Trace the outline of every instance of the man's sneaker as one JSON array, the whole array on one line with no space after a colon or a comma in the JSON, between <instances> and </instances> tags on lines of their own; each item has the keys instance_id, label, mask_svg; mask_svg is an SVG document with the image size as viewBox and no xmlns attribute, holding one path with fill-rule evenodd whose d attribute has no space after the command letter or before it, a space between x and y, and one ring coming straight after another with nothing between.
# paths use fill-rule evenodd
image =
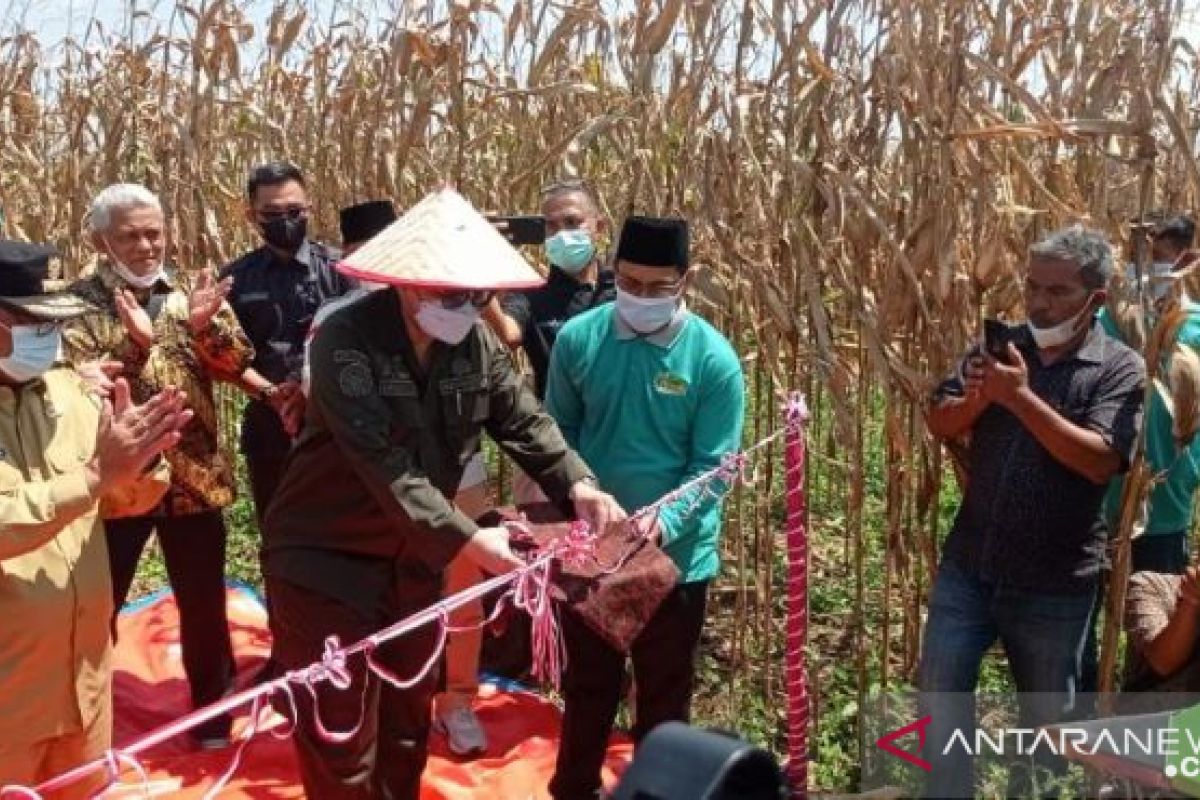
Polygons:
<instances>
[{"instance_id":1,"label":"man's sneaker","mask_svg":"<svg viewBox=\"0 0 1200 800\"><path fill-rule=\"evenodd\" d=\"M193 740L197 748L202 751L213 751L225 749L231 745L231 740L227 737L208 737L204 738L194 738Z\"/></svg>"},{"instance_id":2,"label":"man's sneaker","mask_svg":"<svg viewBox=\"0 0 1200 800\"><path fill-rule=\"evenodd\" d=\"M440 715L434 723L434 729L446 735L449 748L455 754L461 756L482 753L487 750L487 737L475 713L468 707L452 707Z\"/></svg>"}]
</instances>

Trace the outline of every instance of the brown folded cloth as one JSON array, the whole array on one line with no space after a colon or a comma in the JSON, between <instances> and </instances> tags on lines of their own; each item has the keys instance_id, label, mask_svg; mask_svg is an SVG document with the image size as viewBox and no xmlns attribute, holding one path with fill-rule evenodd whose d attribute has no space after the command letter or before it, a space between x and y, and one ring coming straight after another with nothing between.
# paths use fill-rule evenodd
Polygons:
<instances>
[{"instance_id":1,"label":"brown folded cloth","mask_svg":"<svg viewBox=\"0 0 1200 800\"><path fill-rule=\"evenodd\" d=\"M556 563L552 578L554 599L562 603L619 652L628 654L635 640L666 597L678 583L680 573L672 560L660 549L633 531L628 522L613 523L598 539L594 560L590 558L583 564ZM546 504L522 508L520 512L510 508L497 509L479 520L481 526L490 527L512 521L526 522L531 533L528 537L513 533L512 542L514 552L531 554L568 533L571 527L553 505ZM607 572L623 558L621 568Z\"/></svg>"}]
</instances>

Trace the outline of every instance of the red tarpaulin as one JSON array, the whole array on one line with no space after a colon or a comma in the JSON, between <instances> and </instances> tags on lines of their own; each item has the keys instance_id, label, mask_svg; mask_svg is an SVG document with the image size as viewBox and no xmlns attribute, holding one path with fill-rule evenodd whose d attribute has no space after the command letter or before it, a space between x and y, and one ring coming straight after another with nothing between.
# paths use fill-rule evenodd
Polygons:
<instances>
[{"instance_id":1,"label":"red tarpaulin","mask_svg":"<svg viewBox=\"0 0 1200 800\"><path fill-rule=\"evenodd\" d=\"M501 689L485 684L476 709L489 737L489 752L473 761L461 761L449 753L442 738L434 735L421 800L465 800L469 798L545 798L557 748L560 719L558 708L537 694L512 687ZM177 611L171 594L164 593L139 601L121 613L114 665L115 743L120 746L188 711L188 691L180 659ZM238 746L215 752L194 752L185 737L178 737L140 759L149 773L152 797L200 798L227 770ZM290 742L260 732L244 753L240 767L220 797L266 800L302 797ZM227 596L234 649L238 661L240 689L263 662L270 645L265 609L255 594L247 589L230 589ZM611 743L604 777L609 785L628 763L632 747L624 736ZM140 784L113 788L108 797L142 797ZM282 717L264 712L264 717L280 731L286 727ZM235 736L247 723L248 709L243 709L235 724ZM127 772L124 781L136 780Z\"/></svg>"}]
</instances>

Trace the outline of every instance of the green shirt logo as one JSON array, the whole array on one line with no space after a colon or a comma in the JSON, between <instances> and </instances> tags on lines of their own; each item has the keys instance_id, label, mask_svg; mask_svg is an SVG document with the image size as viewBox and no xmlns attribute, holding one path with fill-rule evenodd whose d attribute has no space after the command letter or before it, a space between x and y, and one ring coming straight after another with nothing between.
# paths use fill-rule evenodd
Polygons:
<instances>
[{"instance_id":1,"label":"green shirt logo","mask_svg":"<svg viewBox=\"0 0 1200 800\"><path fill-rule=\"evenodd\" d=\"M682 396L686 394L688 387L688 382L681 376L668 372L663 372L658 374L654 380L654 386L657 392L672 396Z\"/></svg>"}]
</instances>

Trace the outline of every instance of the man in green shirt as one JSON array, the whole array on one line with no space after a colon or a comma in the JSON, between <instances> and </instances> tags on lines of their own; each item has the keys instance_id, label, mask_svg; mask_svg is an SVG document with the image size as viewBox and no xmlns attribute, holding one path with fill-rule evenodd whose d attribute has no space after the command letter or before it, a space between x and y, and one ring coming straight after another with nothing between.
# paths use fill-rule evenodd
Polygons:
<instances>
[{"instance_id":1,"label":"man in green shirt","mask_svg":"<svg viewBox=\"0 0 1200 800\"><path fill-rule=\"evenodd\" d=\"M1145 450L1149 469L1161 478L1150 494L1144 531L1131 542L1131 571L1148 570L1160 573L1183 574L1189 562L1189 541L1196 489L1200 484L1200 436L1180 446L1174 439L1172 417L1160 393L1156 390L1147 409ZM1156 303L1164 299L1177 280L1171 276L1193 244L1195 225L1187 216L1164 217L1155 220L1150 231L1151 263L1143 279L1147 284L1144 296ZM1172 349L1181 346L1200 347L1200 305L1193 301L1180 285L1181 301L1186 317L1178 332ZM1105 501L1105 518L1114 533L1119 522L1121 496L1125 478L1119 477L1111 482ZM1107 307L1098 316L1105 333L1122 341L1126 339ZM1137 279L1136 268L1131 264L1126 271L1131 282ZM1165 363L1159 370L1160 377L1165 375Z\"/></svg>"},{"instance_id":2,"label":"man in green shirt","mask_svg":"<svg viewBox=\"0 0 1200 800\"><path fill-rule=\"evenodd\" d=\"M506 528L481 528L452 501L485 430L559 505L573 505L575 514L598 529L625 516L612 498L598 489L591 471L572 450L514 368L505 346L478 318L497 289L535 285L541 279L482 217L454 192L445 189L423 201L337 266L358 279L391 284L333 312L321 325L311 345L311 387L304 428L286 462L283 479L268 510L264 527L263 569L270 598L274 656L286 671L321 660L329 635L347 645L440 600L444 568L460 553L490 573L503 573L524 564L510 550ZM417 800L425 761L436 670L402 691L372 679L362 658L348 661L349 690L320 684L314 698L297 692L296 749L306 796L323 800ZM419 674L437 645L437 629L432 624L379 648L373 657L403 680ZM353 733L336 742L321 729Z\"/></svg>"},{"instance_id":3,"label":"man in green shirt","mask_svg":"<svg viewBox=\"0 0 1200 800\"><path fill-rule=\"evenodd\" d=\"M616 254L616 301L571 319L560 331L552 353L545 404L568 440L625 509L643 508L693 479L720 466L722 458L739 450L744 414L744 381L738 357L724 337L705 321L689 312L682 299L690 280L687 225L683 220L633 217L625 222ZM715 495L707 495L695 508L665 507L650 524L648 533L677 564L682 578L635 641L630 653L637 690L633 736L637 742L661 722L688 720L696 651L703 623L708 582L718 573L721 505ZM550 791L556 800L596 798L605 750L619 704L626 658L570 612L561 616L568 656L563 685L565 705L561 743Z\"/></svg>"}]
</instances>

